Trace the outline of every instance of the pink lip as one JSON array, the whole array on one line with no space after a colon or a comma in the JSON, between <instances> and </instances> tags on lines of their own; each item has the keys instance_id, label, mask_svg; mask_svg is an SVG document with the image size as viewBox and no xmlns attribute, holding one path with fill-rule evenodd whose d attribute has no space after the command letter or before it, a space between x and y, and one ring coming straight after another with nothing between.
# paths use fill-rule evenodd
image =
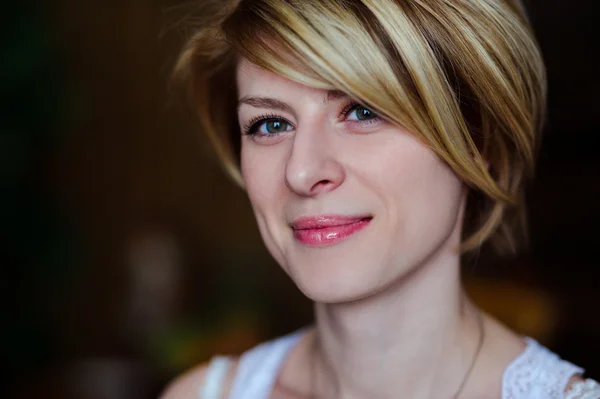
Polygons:
<instances>
[{"instance_id":1,"label":"pink lip","mask_svg":"<svg viewBox=\"0 0 600 399\"><path fill-rule=\"evenodd\" d=\"M373 217L367 215L359 216L324 215L315 217L302 217L295 220L291 225L294 234L294 238L304 245L311 246L321 246L330 245L341 241L347 238L368 226Z\"/></svg>"}]
</instances>

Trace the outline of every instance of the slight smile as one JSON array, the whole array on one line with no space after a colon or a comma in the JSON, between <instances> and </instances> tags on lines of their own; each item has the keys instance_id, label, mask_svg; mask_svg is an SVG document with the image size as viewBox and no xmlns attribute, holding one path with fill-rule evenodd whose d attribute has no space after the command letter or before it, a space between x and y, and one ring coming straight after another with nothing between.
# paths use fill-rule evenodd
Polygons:
<instances>
[{"instance_id":1,"label":"slight smile","mask_svg":"<svg viewBox=\"0 0 600 399\"><path fill-rule=\"evenodd\" d=\"M353 235L368 226L373 217L369 215L355 216L331 215L323 215L314 217L302 217L294 220L290 225L293 230L294 238L302 244L311 247L321 247L335 244Z\"/></svg>"}]
</instances>

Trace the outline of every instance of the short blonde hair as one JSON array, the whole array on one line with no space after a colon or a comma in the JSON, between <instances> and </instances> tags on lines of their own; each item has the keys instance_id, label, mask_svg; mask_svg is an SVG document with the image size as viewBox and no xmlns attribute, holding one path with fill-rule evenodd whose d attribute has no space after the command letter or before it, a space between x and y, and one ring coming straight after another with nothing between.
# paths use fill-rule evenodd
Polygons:
<instances>
[{"instance_id":1,"label":"short blonde hair","mask_svg":"<svg viewBox=\"0 0 600 399\"><path fill-rule=\"evenodd\" d=\"M174 78L188 93L198 113L202 128L211 140L228 173L241 185L239 165L240 131L236 116L237 92L234 72L241 57L275 73L311 87L343 91L418 137L435 151L470 189L462 250L474 250L490 239L498 249L514 251L525 237L524 182L533 175L546 101L546 76L541 54L519 0L217 0L212 2L205 0L194 32L182 52L174 69Z\"/></svg>"}]
</instances>

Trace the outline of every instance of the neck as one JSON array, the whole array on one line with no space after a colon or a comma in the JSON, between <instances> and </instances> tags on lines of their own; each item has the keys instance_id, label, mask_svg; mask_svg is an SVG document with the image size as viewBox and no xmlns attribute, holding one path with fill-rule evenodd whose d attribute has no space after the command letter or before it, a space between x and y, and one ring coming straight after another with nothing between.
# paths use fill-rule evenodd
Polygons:
<instances>
[{"instance_id":1,"label":"neck","mask_svg":"<svg viewBox=\"0 0 600 399\"><path fill-rule=\"evenodd\" d=\"M397 397L400 391L403 398L427 398L452 397L458 389L472 361L477 344L479 333L475 308L464 295L460 281L459 256L452 251L443 251L436 257L374 296L349 303L335 304L316 303L316 316L315 389L319 396L330 398L384 398Z\"/></svg>"}]
</instances>

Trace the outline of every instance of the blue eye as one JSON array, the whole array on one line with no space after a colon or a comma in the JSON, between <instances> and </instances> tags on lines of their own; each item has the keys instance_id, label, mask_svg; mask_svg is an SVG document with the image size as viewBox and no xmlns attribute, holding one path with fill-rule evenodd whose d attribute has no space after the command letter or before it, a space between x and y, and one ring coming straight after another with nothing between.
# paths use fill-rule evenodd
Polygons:
<instances>
[{"instance_id":1,"label":"blue eye","mask_svg":"<svg viewBox=\"0 0 600 399\"><path fill-rule=\"evenodd\" d=\"M367 108L360 105L355 105L347 114L347 119L349 120L362 121L366 121L374 119L378 117L378 115L372 111Z\"/></svg>"},{"instance_id":2,"label":"blue eye","mask_svg":"<svg viewBox=\"0 0 600 399\"><path fill-rule=\"evenodd\" d=\"M282 119L278 118L259 118L256 122L251 122L250 126L245 129L245 133L248 135L261 135L263 136L274 135L288 131L292 130L291 124Z\"/></svg>"},{"instance_id":3,"label":"blue eye","mask_svg":"<svg viewBox=\"0 0 600 399\"><path fill-rule=\"evenodd\" d=\"M269 120L262 123L259 130L262 133L274 134L283 132L287 131L289 127L290 127L288 123L282 120L278 120L272 119L274 120Z\"/></svg>"}]
</instances>

